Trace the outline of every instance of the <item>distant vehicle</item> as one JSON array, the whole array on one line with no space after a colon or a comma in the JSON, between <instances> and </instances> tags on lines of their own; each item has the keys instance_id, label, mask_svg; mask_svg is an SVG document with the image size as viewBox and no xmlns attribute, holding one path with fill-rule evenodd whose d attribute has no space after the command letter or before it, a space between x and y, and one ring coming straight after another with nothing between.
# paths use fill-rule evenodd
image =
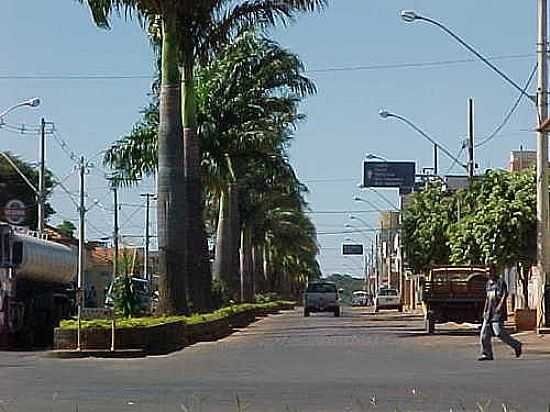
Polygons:
<instances>
[{"instance_id":1,"label":"distant vehicle","mask_svg":"<svg viewBox=\"0 0 550 412\"><path fill-rule=\"evenodd\" d=\"M308 285L304 295L304 316L308 317L311 312L333 312L335 317L340 317L340 308L339 291L337 289L335 284L331 282L313 282Z\"/></svg>"},{"instance_id":2,"label":"distant vehicle","mask_svg":"<svg viewBox=\"0 0 550 412\"><path fill-rule=\"evenodd\" d=\"M436 267L431 270L427 279L424 283L422 290L422 298L425 314L425 331L431 334L435 331L435 324L448 322L465 323L481 323L486 294L487 270L483 267L461 266L452 266L448 267Z\"/></svg>"},{"instance_id":3,"label":"distant vehicle","mask_svg":"<svg viewBox=\"0 0 550 412\"><path fill-rule=\"evenodd\" d=\"M370 298L369 294L365 291L354 291L352 294L352 300L351 302L352 306L367 306L370 302Z\"/></svg>"},{"instance_id":4,"label":"distant vehicle","mask_svg":"<svg viewBox=\"0 0 550 412\"><path fill-rule=\"evenodd\" d=\"M400 312L402 312L403 308L400 295L396 289L392 288L380 288L375 298L374 307L374 311L377 312L381 309L396 309Z\"/></svg>"},{"instance_id":5,"label":"distant vehicle","mask_svg":"<svg viewBox=\"0 0 550 412\"><path fill-rule=\"evenodd\" d=\"M138 314L147 314L151 313L152 309L153 302L152 301L155 297L151 292L148 281L145 279L136 277L132 277L131 280L133 289L136 296L137 304L137 310ZM105 303L105 307L112 308L114 305L114 301L113 290L114 284L112 281L106 294Z\"/></svg>"}]
</instances>

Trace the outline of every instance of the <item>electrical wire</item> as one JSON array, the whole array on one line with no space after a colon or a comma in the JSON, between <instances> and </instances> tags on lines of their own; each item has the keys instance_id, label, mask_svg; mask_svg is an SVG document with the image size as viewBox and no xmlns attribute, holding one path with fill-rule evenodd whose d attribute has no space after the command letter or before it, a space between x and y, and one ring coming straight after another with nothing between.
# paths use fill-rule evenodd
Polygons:
<instances>
[{"instance_id":1,"label":"electrical wire","mask_svg":"<svg viewBox=\"0 0 550 412\"><path fill-rule=\"evenodd\" d=\"M379 191L372 187L367 187L376 194L390 206L391 206L392 209L396 210L400 209L394 205L392 201L391 201L381 193Z\"/></svg>"},{"instance_id":2,"label":"electrical wire","mask_svg":"<svg viewBox=\"0 0 550 412\"><path fill-rule=\"evenodd\" d=\"M306 70L306 73L354 72L357 71L370 71L394 69L441 67L463 64L476 63L478 60L471 58L465 59L456 59L418 62L409 62L390 64L378 64L321 68ZM139 80L143 79L150 80L154 79L155 75L117 74L96 75L90 74L57 74L51 75L29 74L18 75L10 74L0 75L0 80L30 80L79 81L118 80ZM535 57L535 54L516 54L512 55L503 55L488 57L487 60L500 60L523 59Z\"/></svg>"},{"instance_id":3,"label":"electrical wire","mask_svg":"<svg viewBox=\"0 0 550 412\"><path fill-rule=\"evenodd\" d=\"M462 154L465 148L465 147L464 143L461 148L455 157L455 158L447 170L445 174L448 174L458 162L457 162Z\"/></svg>"},{"instance_id":4,"label":"electrical wire","mask_svg":"<svg viewBox=\"0 0 550 412\"><path fill-rule=\"evenodd\" d=\"M55 141L64 153L68 156L71 161L76 162L80 159L78 157L75 153L70 147L66 141L60 136L58 132L57 127L54 127L52 131L52 135L53 135Z\"/></svg>"},{"instance_id":5,"label":"electrical wire","mask_svg":"<svg viewBox=\"0 0 550 412\"><path fill-rule=\"evenodd\" d=\"M488 143L495 138L508 122L518 107L520 103L526 94L528 88L529 88L532 81L536 73L538 67L538 63L533 69L522 91L517 98L511 108L505 116L503 120L493 131L490 135L483 139L473 147L477 148L482 146Z\"/></svg>"}]
</instances>

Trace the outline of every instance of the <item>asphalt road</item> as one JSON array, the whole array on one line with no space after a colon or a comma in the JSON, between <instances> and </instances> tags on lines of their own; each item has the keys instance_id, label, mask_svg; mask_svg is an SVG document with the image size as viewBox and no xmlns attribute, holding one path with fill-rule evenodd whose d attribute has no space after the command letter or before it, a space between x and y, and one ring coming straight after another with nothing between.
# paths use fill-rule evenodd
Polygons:
<instances>
[{"instance_id":1,"label":"asphalt road","mask_svg":"<svg viewBox=\"0 0 550 412\"><path fill-rule=\"evenodd\" d=\"M198 344L168 356L126 360L91 359L61 360L44 358L40 352L0 352L0 411L151 411L155 412L172 411L300 411L445 411L502 410L505 403L509 410L544 411L550 403L550 357L546 352L530 354L528 346L524 358L515 359L510 350L496 346L497 361L481 363L477 361L477 338L474 331L448 329L433 338L422 333L422 321L417 317L388 312L375 315L364 309L345 309L343 317L337 318L324 314L304 318L299 310L263 319L244 330L217 342ZM488 400L490 408L480 409Z\"/></svg>"}]
</instances>

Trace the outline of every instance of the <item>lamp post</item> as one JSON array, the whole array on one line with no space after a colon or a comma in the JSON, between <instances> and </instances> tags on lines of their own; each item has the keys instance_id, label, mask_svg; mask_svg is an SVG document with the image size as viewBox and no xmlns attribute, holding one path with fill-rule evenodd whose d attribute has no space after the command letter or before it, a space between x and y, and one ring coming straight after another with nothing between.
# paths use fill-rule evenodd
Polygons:
<instances>
[{"instance_id":1,"label":"lamp post","mask_svg":"<svg viewBox=\"0 0 550 412\"><path fill-rule=\"evenodd\" d=\"M350 220L356 220L360 222L366 226L364 227L368 227L371 225L368 223L363 219L359 217L352 214L349 214L348 216Z\"/></svg>"},{"instance_id":2,"label":"lamp post","mask_svg":"<svg viewBox=\"0 0 550 412\"><path fill-rule=\"evenodd\" d=\"M38 98L33 98L16 104L12 106L0 113L0 121L9 113L21 107L25 107L25 106L34 108L39 106L40 104L40 99Z\"/></svg>"},{"instance_id":3,"label":"lamp post","mask_svg":"<svg viewBox=\"0 0 550 412\"><path fill-rule=\"evenodd\" d=\"M371 153L367 153L369 154L366 154L365 159L370 160L375 160L373 159L384 161L389 161L385 158Z\"/></svg>"},{"instance_id":4,"label":"lamp post","mask_svg":"<svg viewBox=\"0 0 550 412\"><path fill-rule=\"evenodd\" d=\"M548 168L548 130L540 126L548 117L548 54L547 43L548 31L547 0L537 0L537 18L538 22L537 35L537 64L538 80L537 95L533 96L529 94L500 69L493 64L485 57L442 23L410 10L401 12L402 20L409 23L418 21L429 23L441 29L478 58L508 83L535 104L537 108L537 122L539 126L537 130L537 265L540 274L542 287L540 294L537 327L540 331L545 311L543 295L545 288L549 268L548 255L550 225L549 218L549 201L547 168Z\"/></svg>"},{"instance_id":5,"label":"lamp post","mask_svg":"<svg viewBox=\"0 0 550 412\"><path fill-rule=\"evenodd\" d=\"M45 226L45 132L46 123L44 119L41 120L40 158L39 179L38 188L35 188L24 175L6 155L2 154L4 157L17 172L32 189L36 194L38 206L38 221L37 230L40 235L43 234ZM35 108L40 105L40 98L33 98L28 100L23 101L12 106L0 113L0 125L2 125L4 117L11 112L22 107L28 107Z\"/></svg>"},{"instance_id":6,"label":"lamp post","mask_svg":"<svg viewBox=\"0 0 550 412\"><path fill-rule=\"evenodd\" d=\"M425 132L411 121L405 117L383 109L379 111L380 117L384 119L389 118L395 118L405 123L419 134L428 140L434 147L434 174L437 175L438 173L438 150L441 150L447 157L461 166L467 170L469 170L469 166L464 164L448 150Z\"/></svg>"},{"instance_id":7,"label":"lamp post","mask_svg":"<svg viewBox=\"0 0 550 412\"><path fill-rule=\"evenodd\" d=\"M385 211L372 202L368 200L358 196L354 196L353 199L354 201L358 202L362 202L367 204L371 207L375 209L377 211L381 213L384 213Z\"/></svg>"}]
</instances>

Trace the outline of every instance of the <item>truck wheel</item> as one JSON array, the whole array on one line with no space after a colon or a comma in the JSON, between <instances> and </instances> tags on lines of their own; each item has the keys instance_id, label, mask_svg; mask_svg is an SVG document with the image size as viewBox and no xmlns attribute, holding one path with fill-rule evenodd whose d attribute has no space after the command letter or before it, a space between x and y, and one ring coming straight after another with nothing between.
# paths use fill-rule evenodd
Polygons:
<instances>
[{"instance_id":1,"label":"truck wheel","mask_svg":"<svg viewBox=\"0 0 550 412\"><path fill-rule=\"evenodd\" d=\"M398 312L402 312L401 313L403 312L403 307L401 304L398 308Z\"/></svg>"},{"instance_id":2,"label":"truck wheel","mask_svg":"<svg viewBox=\"0 0 550 412\"><path fill-rule=\"evenodd\" d=\"M335 308L334 311L334 316L336 317L340 317L340 308L338 307L339 308Z\"/></svg>"},{"instance_id":3,"label":"truck wheel","mask_svg":"<svg viewBox=\"0 0 550 412\"><path fill-rule=\"evenodd\" d=\"M425 328L427 333L429 334L433 334L435 331L435 322L433 319L427 318L425 321Z\"/></svg>"},{"instance_id":4,"label":"truck wheel","mask_svg":"<svg viewBox=\"0 0 550 412\"><path fill-rule=\"evenodd\" d=\"M309 317L310 315L310 311L307 309L305 309L304 312L304 317Z\"/></svg>"}]
</instances>

